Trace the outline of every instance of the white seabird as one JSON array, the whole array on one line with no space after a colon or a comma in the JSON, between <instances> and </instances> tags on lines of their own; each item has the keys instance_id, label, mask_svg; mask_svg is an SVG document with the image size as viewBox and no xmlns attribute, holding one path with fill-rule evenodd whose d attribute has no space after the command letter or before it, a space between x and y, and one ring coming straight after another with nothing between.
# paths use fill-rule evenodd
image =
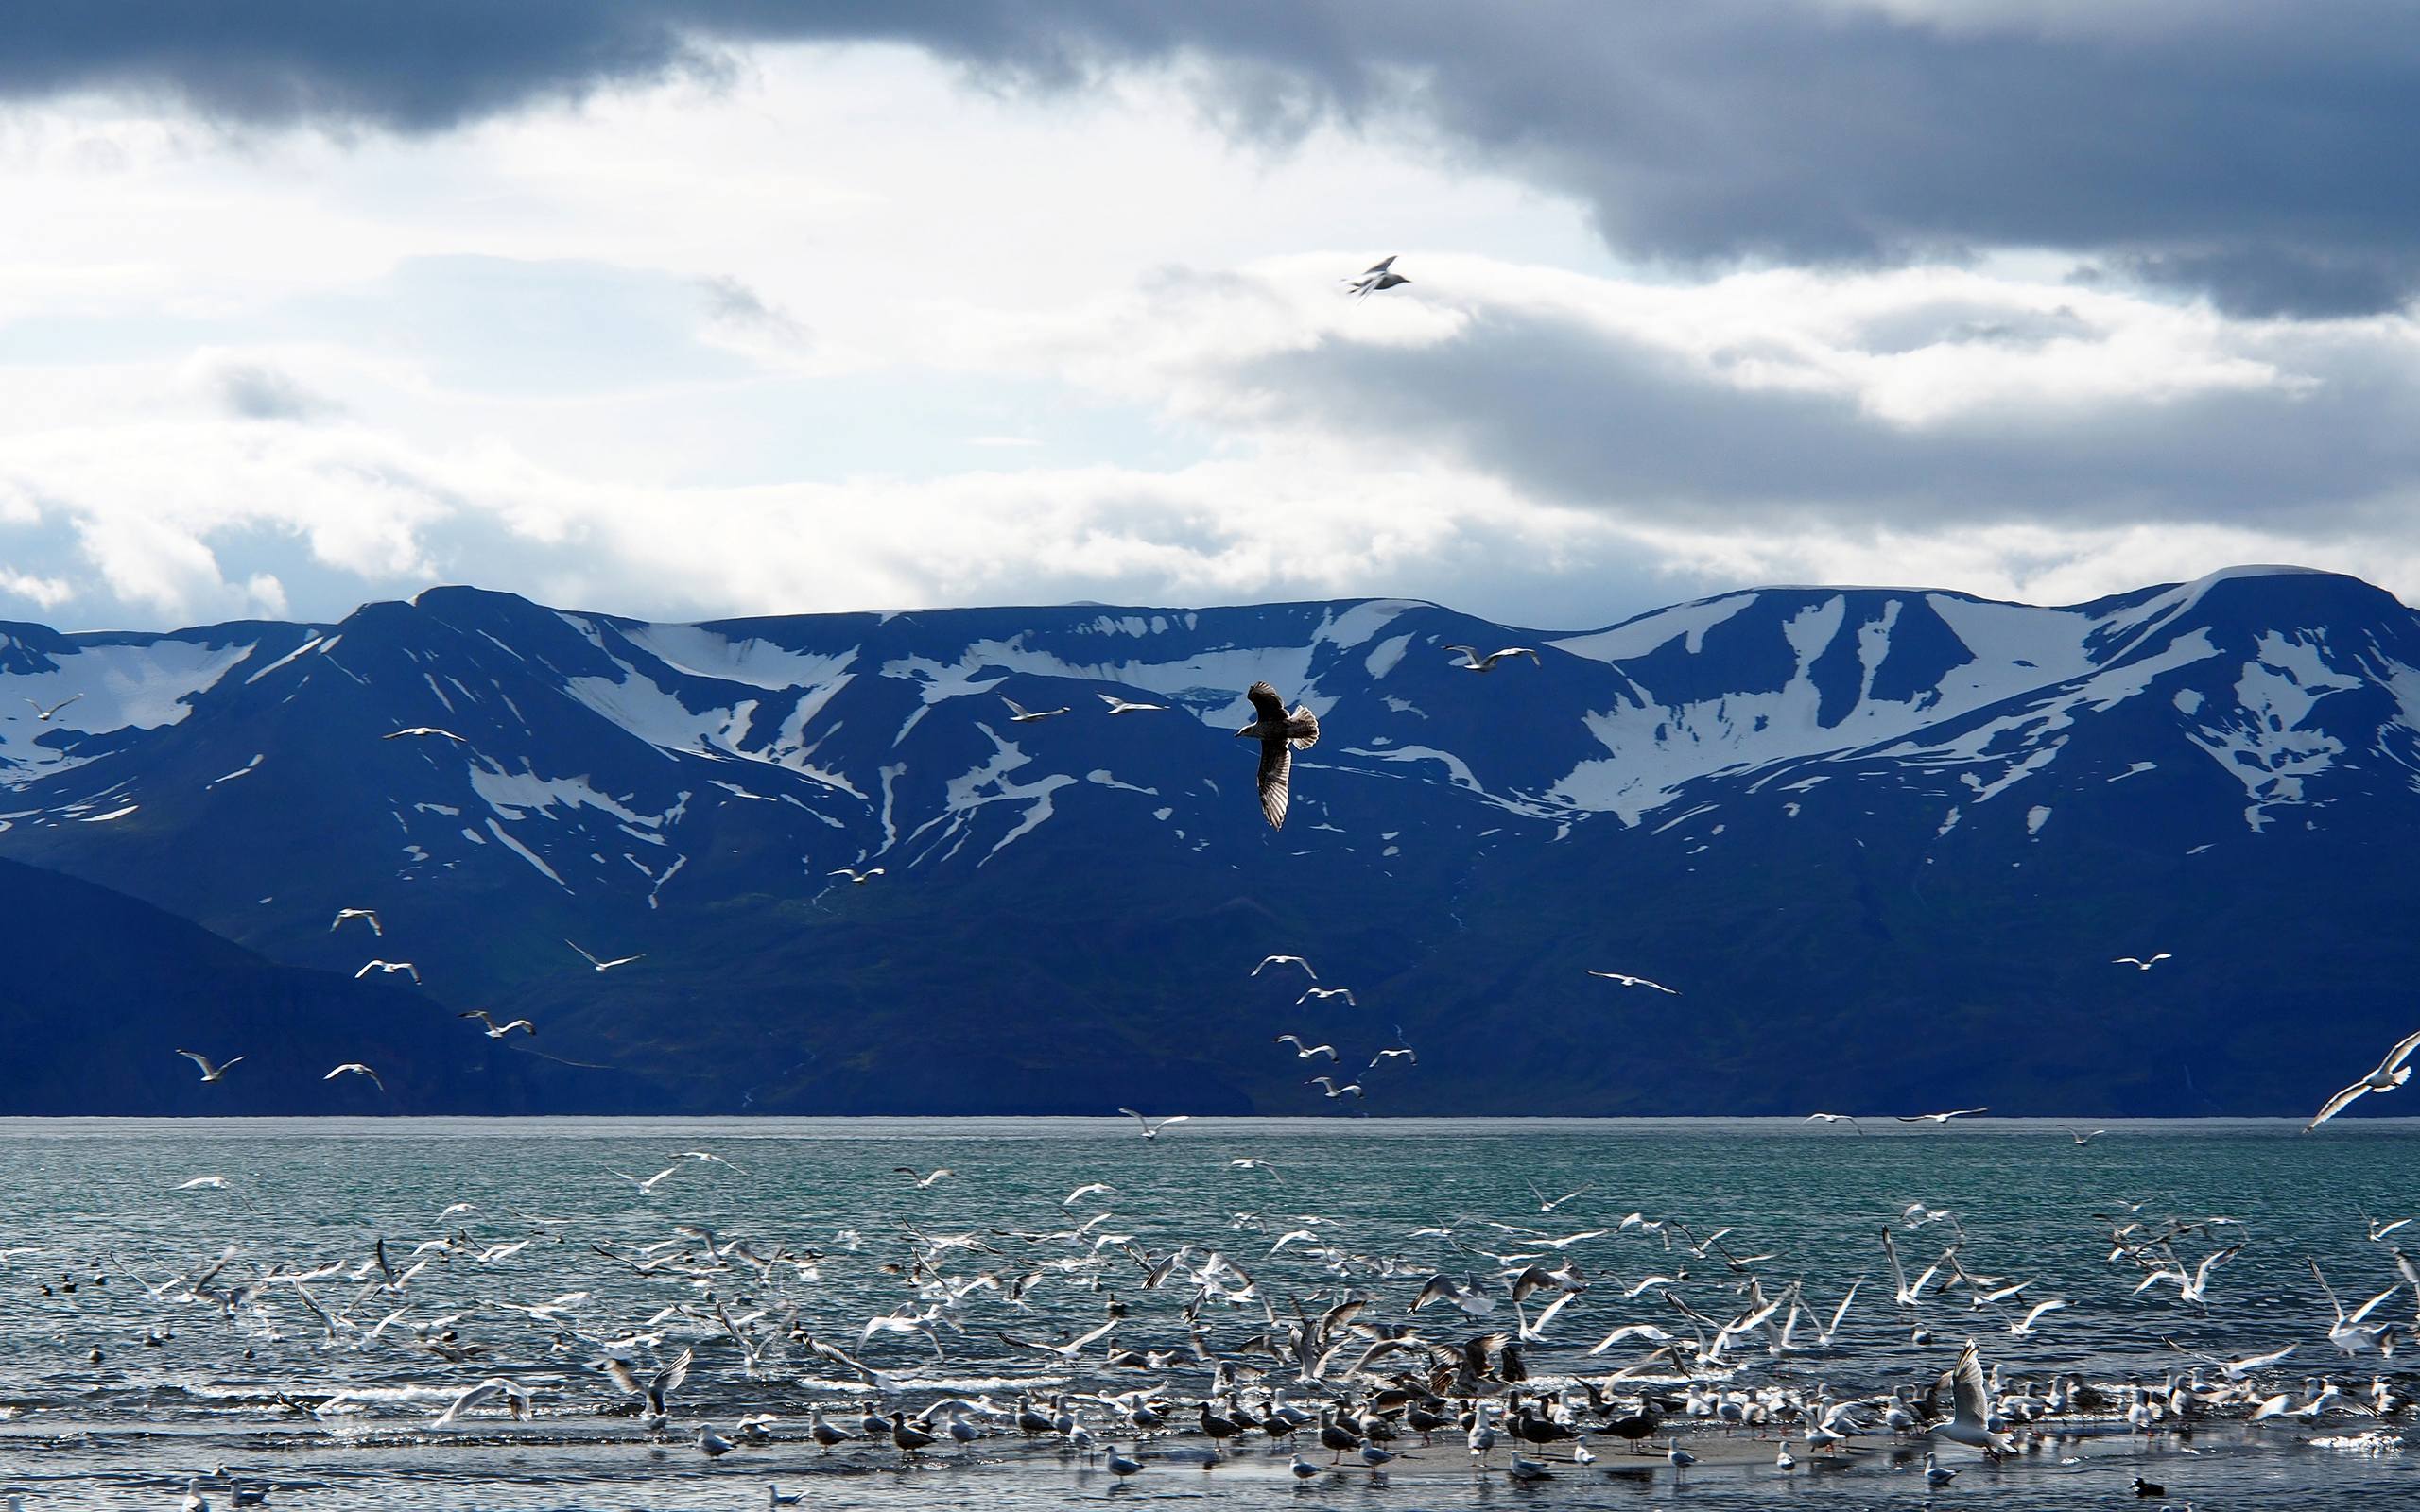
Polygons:
<instances>
[{"instance_id":1,"label":"white seabird","mask_svg":"<svg viewBox=\"0 0 2420 1512\"><path fill-rule=\"evenodd\" d=\"M1114 716L1141 712L1164 711L1168 706L1162 704L1125 700L1108 694L1098 694L1107 706L1107 713Z\"/></svg>"},{"instance_id":2,"label":"white seabird","mask_svg":"<svg viewBox=\"0 0 2420 1512\"><path fill-rule=\"evenodd\" d=\"M1528 647L1516 646L1502 648L1481 657L1475 647L1461 644L1444 644L1441 649L1463 653L1464 660L1459 664L1461 669L1481 673L1492 671L1499 662L1508 658L1526 656L1541 666L1542 662L1536 650Z\"/></svg>"},{"instance_id":3,"label":"white seabird","mask_svg":"<svg viewBox=\"0 0 2420 1512\"><path fill-rule=\"evenodd\" d=\"M1142 1137L1147 1140L1155 1140L1162 1129L1176 1123L1189 1121L1189 1115L1175 1115L1159 1120L1155 1123L1132 1108L1121 1107L1116 1110L1121 1114L1133 1118L1140 1126Z\"/></svg>"},{"instance_id":4,"label":"white seabird","mask_svg":"<svg viewBox=\"0 0 2420 1512\"><path fill-rule=\"evenodd\" d=\"M373 971L386 974L392 974L399 971L408 974L417 985L422 981L413 963L408 961L389 961L373 958L363 965L354 974L354 979L359 980Z\"/></svg>"},{"instance_id":5,"label":"white seabird","mask_svg":"<svg viewBox=\"0 0 2420 1512\"><path fill-rule=\"evenodd\" d=\"M350 1062L337 1066L323 1076L323 1081L333 1080L338 1076L350 1074L366 1076L384 1092L383 1082L372 1069L364 1063Z\"/></svg>"},{"instance_id":6,"label":"white seabird","mask_svg":"<svg viewBox=\"0 0 2420 1512\"><path fill-rule=\"evenodd\" d=\"M1032 722L1065 714L1071 712L1070 707L1064 706L1053 710L1028 711L1005 696L1000 696L1002 702L1010 709L1011 723Z\"/></svg>"},{"instance_id":7,"label":"white seabird","mask_svg":"<svg viewBox=\"0 0 2420 1512\"><path fill-rule=\"evenodd\" d=\"M375 910L367 908L340 908L336 914L329 927L332 933L348 920L357 919L365 920L372 928L374 935L383 936L383 926Z\"/></svg>"},{"instance_id":8,"label":"white seabird","mask_svg":"<svg viewBox=\"0 0 2420 1512\"><path fill-rule=\"evenodd\" d=\"M2420 1046L2420 1031L2415 1031L2396 1042L2376 1068L2358 1081L2330 1097L2302 1132L2308 1133L2334 1117L2360 1096L2372 1091L2390 1091L2407 1083L2412 1075L2412 1070L2404 1064Z\"/></svg>"},{"instance_id":9,"label":"white seabird","mask_svg":"<svg viewBox=\"0 0 2420 1512\"><path fill-rule=\"evenodd\" d=\"M600 959L566 937L563 942L574 950L596 971L601 972L644 958L644 953L613 959Z\"/></svg>"},{"instance_id":10,"label":"white seabird","mask_svg":"<svg viewBox=\"0 0 2420 1512\"><path fill-rule=\"evenodd\" d=\"M239 1055L214 1066L202 1054L179 1048L175 1053L194 1062L201 1072L200 1080L204 1083L213 1083L220 1081L228 1068L247 1057Z\"/></svg>"}]
</instances>

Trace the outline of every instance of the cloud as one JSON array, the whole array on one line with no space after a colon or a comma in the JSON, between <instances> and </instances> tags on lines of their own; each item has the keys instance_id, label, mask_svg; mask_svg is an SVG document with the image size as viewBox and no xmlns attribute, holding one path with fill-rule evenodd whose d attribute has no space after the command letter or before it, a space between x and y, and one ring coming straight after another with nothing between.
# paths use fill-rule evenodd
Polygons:
<instances>
[{"instance_id":1,"label":"cloud","mask_svg":"<svg viewBox=\"0 0 2420 1512\"><path fill-rule=\"evenodd\" d=\"M252 363L233 362L218 366L210 373L210 382L231 415L251 420L308 420L331 412L336 406L306 389L292 376L273 367Z\"/></svg>"},{"instance_id":2,"label":"cloud","mask_svg":"<svg viewBox=\"0 0 2420 1512\"><path fill-rule=\"evenodd\" d=\"M770 7L735 0L540 0L519 5L438 0L389 11L246 0L206 9L156 0L112 6L0 9L0 94L33 99L96 88L164 94L226 123L426 132L601 91L684 79L711 87L745 74L753 50L769 43L906 43L963 66L997 89L1090 92L1120 69L1191 73L1207 117L1237 134L1282 143L1328 119L1426 137L1437 152L1584 197L1608 245L1640 259L1890 264L1998 247L2050 247L2094 254L2114 273L2197 289L2243 313L2330 316L2394 307L2420 284L2420 163L2405 147L2420 112L2411 12L2389 0L2350 0L2320 9L2258 4L2083 6L2053 0L1954 6L1902 0L1615 8L1574 0L1498 10L1435 0L1399 0L1382 19L1345 0L1265 0L1178 8L1132 0L996 0L941 8L868 5Z\"/></svg>"}]
</instances>

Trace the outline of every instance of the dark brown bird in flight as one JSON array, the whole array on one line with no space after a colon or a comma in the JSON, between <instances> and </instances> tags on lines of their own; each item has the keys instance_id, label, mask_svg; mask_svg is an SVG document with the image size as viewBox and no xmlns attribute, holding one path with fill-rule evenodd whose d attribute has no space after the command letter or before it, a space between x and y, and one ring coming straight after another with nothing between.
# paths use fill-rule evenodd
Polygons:
<instances>
[{"instance_id":1,"label":"dark brown bird in flight","mask_svg":"<svg viewBox=\"0 0 2420 1512\"><path fill-rule=\"evenodd\" d=\"M1239 730L1236 737L1254 737L1262 743L1258 772L1258 788L1264 815L1272 829L1282 829L1288 810L1292 752L1311 747L1320 736L1317 716L1305 706L1298 704L1289 714L1276 690L1266 681L1258 681L1246 692L1256 715L1254 721Z\"/></svg>"}]
</instances>

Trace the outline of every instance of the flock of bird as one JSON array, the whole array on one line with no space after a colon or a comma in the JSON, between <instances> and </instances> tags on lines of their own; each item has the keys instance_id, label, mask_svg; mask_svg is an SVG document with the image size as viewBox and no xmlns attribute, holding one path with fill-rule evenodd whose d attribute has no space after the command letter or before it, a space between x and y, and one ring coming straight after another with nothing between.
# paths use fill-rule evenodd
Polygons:
<instances>
[{"instance_id":1,"label":"flock of bird","mask_svg":"<svg viewBox=\"0 0 2420 1512\"><path fill-rule=\"evenodd\" d=\"M977 1171L896 1166L883 1218L808 1235L760 1215L804 1206L711 1149L675 1151L652 1176L601 1170L625 1191L619 1210L547 1179L549 1215L496 1200L449 1202L416 1232L370 1232L355 1246L294 1251L249 1217L233 1242L191 1245L182 1264L17 1247L0 1255L52 1342L85 1350L96 1383L130 1352L152 1383L183 1355L261 1383L219 1409L309 1428L409 1419L421 1436L622 1437L792 1478L826 1455L839 1464L1060 1460L1125 1480L1274 1455L1305 1486L1410 1471L1544 1481L1630 1466L1681 1478L1701 1463L1780 1476L1857 1461L1902 1469L1936 1492L1963 1473L1950 1451L2083 1468L2096 1442L2195 1452L2196 1434L2400 1425L2411 1392L2381 1368L2420 1316L2420 1267L2395 1242L2411 1218L2367 1223L2385 1287L2348 1310L2315 1260L2308 1267L2329 1310L2298 1329L2246 1309L2262 1334L2249 1352L2188 1349L2174 1333L2222 1340L2230 1268L2260 1240L2237 1216L2155 1214L2136 1199L2057 1222L2062 1240L1996 1243L1979 1215L1912 1202L1831 1252L1789 1257L1745 1230L1593 1202L1606 1177L1560 1194L1524 1181L1502 1216L1392 1217L1308 1151L1285 1163L1163 1139L1175 1124L1126 1109L1152 1153L1058 1194ZM2074 1368L2011 1367L1992 1354L2083 1341L2094 1314L2154 1353L2099 1380ZM260 1504L277 1473L195 1470L186 1506ZM212 1173L179 1186L195 1204L249 1197L248 1178ZM804 1178L880 1184L872 1168L833 1178L817 1159ZM214 1209L197 1205L178 1228L206 1232ZM1170 1193L1215 1188L1183 1213ZM2290 1367L2307 1351L2346 1366ZM1313 1211L1322 1179L1340 1205ZM1144 1211L1122 1216L1129 1183Z\"/></svg>"}]
</instances>

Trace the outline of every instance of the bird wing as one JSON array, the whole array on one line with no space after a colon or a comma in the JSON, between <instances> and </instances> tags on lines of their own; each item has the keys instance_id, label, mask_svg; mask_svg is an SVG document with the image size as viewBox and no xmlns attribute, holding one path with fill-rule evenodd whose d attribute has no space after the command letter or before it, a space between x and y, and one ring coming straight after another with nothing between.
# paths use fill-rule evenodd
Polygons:
<instances>
[{"instance_id":1,"label":"bird wing","mask_svg":"<svg viewBox=\"0 0 2420 1512\"><path fill-rule=\"evenodd\" d=\"M1263 740L1257 777L1258 790L1265 818L1273 830L1282 830L1289 804L1289 783L1292 751L1287 740L1281 737Z\"/></svg>"},{"instance_id":2,"label":"bird wing","mask_svg":"<svg viewBox=\"0 0 2420 1512\"><path fill-rule=\"evenodd\" d=\"M1288 716L1283 700L1272 685L1264 680L1257 681L1247 690L1246 696L1259 719L1273 722L1283 722Z\"/></svg>"},{"instance_id":3,"label":"bird wing","mask_svg":"<svg viewBox=\"0 0 2420 1512\"><path fill-rule=\"evenodd\" d=\"M1002 701L1011 711L1013 717L1021 719L1027 716L1028 713L1024 708L1005 696L999 696Z\"/></svg>"},{"instance_id":4,"label":"bird wing","mask_svg":"<svg viewBox=\"0 0 2420 1512\"><path fill-rule=\"evenodd\" d=\"M1887 1227L1882 1232L1883 1244L1891 1268L1896 1296L1904 1298L1907 1295L1907 1285L1892 1231Z\"/></svg>"},{"instance_id":5,"label":"bird wing","mask_svg":"<svg viewBox=\"0 0 2420 1512\"><path fill-rule=\"evenodd\" d=\"M208 1060L199 1054L188 1050L179 1049L175 1053L193 1061L200 1070L205 1079L210 1075L213 1068Z\"/></svg>"},{"instance_id":6,"label":"bird wing","mask_svg":"<svg viewBox=\"0 0 2420 1512\"><path fill-rule=\"evenodd\" d=\"M597 958L566 937L563 942L594 966L598 964Z\"/></svg>"},{"instance_id":7,"label":"bird wing","mask_svg":"<svg viewBox=\"0 0 2420 1512\"><path fill-rule=\"evenodd\" d=\"M2306 1135L2331 1119L2370 1090L2368 1082L2365 1078L2341 1091L2330 1097L2315 1116L2305 1127L2303 1131Z\"/></svg>"},{"instance_id":8,"label":"bird wing","mask_svg":"<svg viewBox=\"0 0 2420 1512\"><path fill-rule=\"evenodd\" d=\"M2391 1074L2420 1047L2420 1031L2415 1031L2399 1041L2391 1049L2374 1074L2382 1076Z\"/></svg>"},{"instance_id":9,"label":"bird wing","mask_svg":"<svg viewBox=\"0 0 2420 1512\"><path fill-rule=\"evenodd\" d=\"M1964 1348L1953 1371L1953 1401L1956 1418L1981 1426L1988 1422L1990 1415L1989 1398L1980 1364L1979 1347L1970 1341Z\"/></svg>"},{"instance_id":10,"label":"bird wing","mask_svg":"<svg viewBox=\"0 0 2420 1512\"><path fill-rule=\"evenodd\" d=\"M1318 716L1305 705L1298 703L1288 718L1287 733L1291 748L1298 750L1308 749L1317 744L1320 734Z\"/></svg>"},{"instance_id":11,"label":"bird wing","mask_svg":"<svg viewBox=\"0 0 2420 1512\"><path fill-rule=\"evenodd\" d=\"M1365 276L1372 274L1383 274L1390 270L1392 265L1400 254L1391 254L1365 270Z\"/></svg>"}]
</instances>

